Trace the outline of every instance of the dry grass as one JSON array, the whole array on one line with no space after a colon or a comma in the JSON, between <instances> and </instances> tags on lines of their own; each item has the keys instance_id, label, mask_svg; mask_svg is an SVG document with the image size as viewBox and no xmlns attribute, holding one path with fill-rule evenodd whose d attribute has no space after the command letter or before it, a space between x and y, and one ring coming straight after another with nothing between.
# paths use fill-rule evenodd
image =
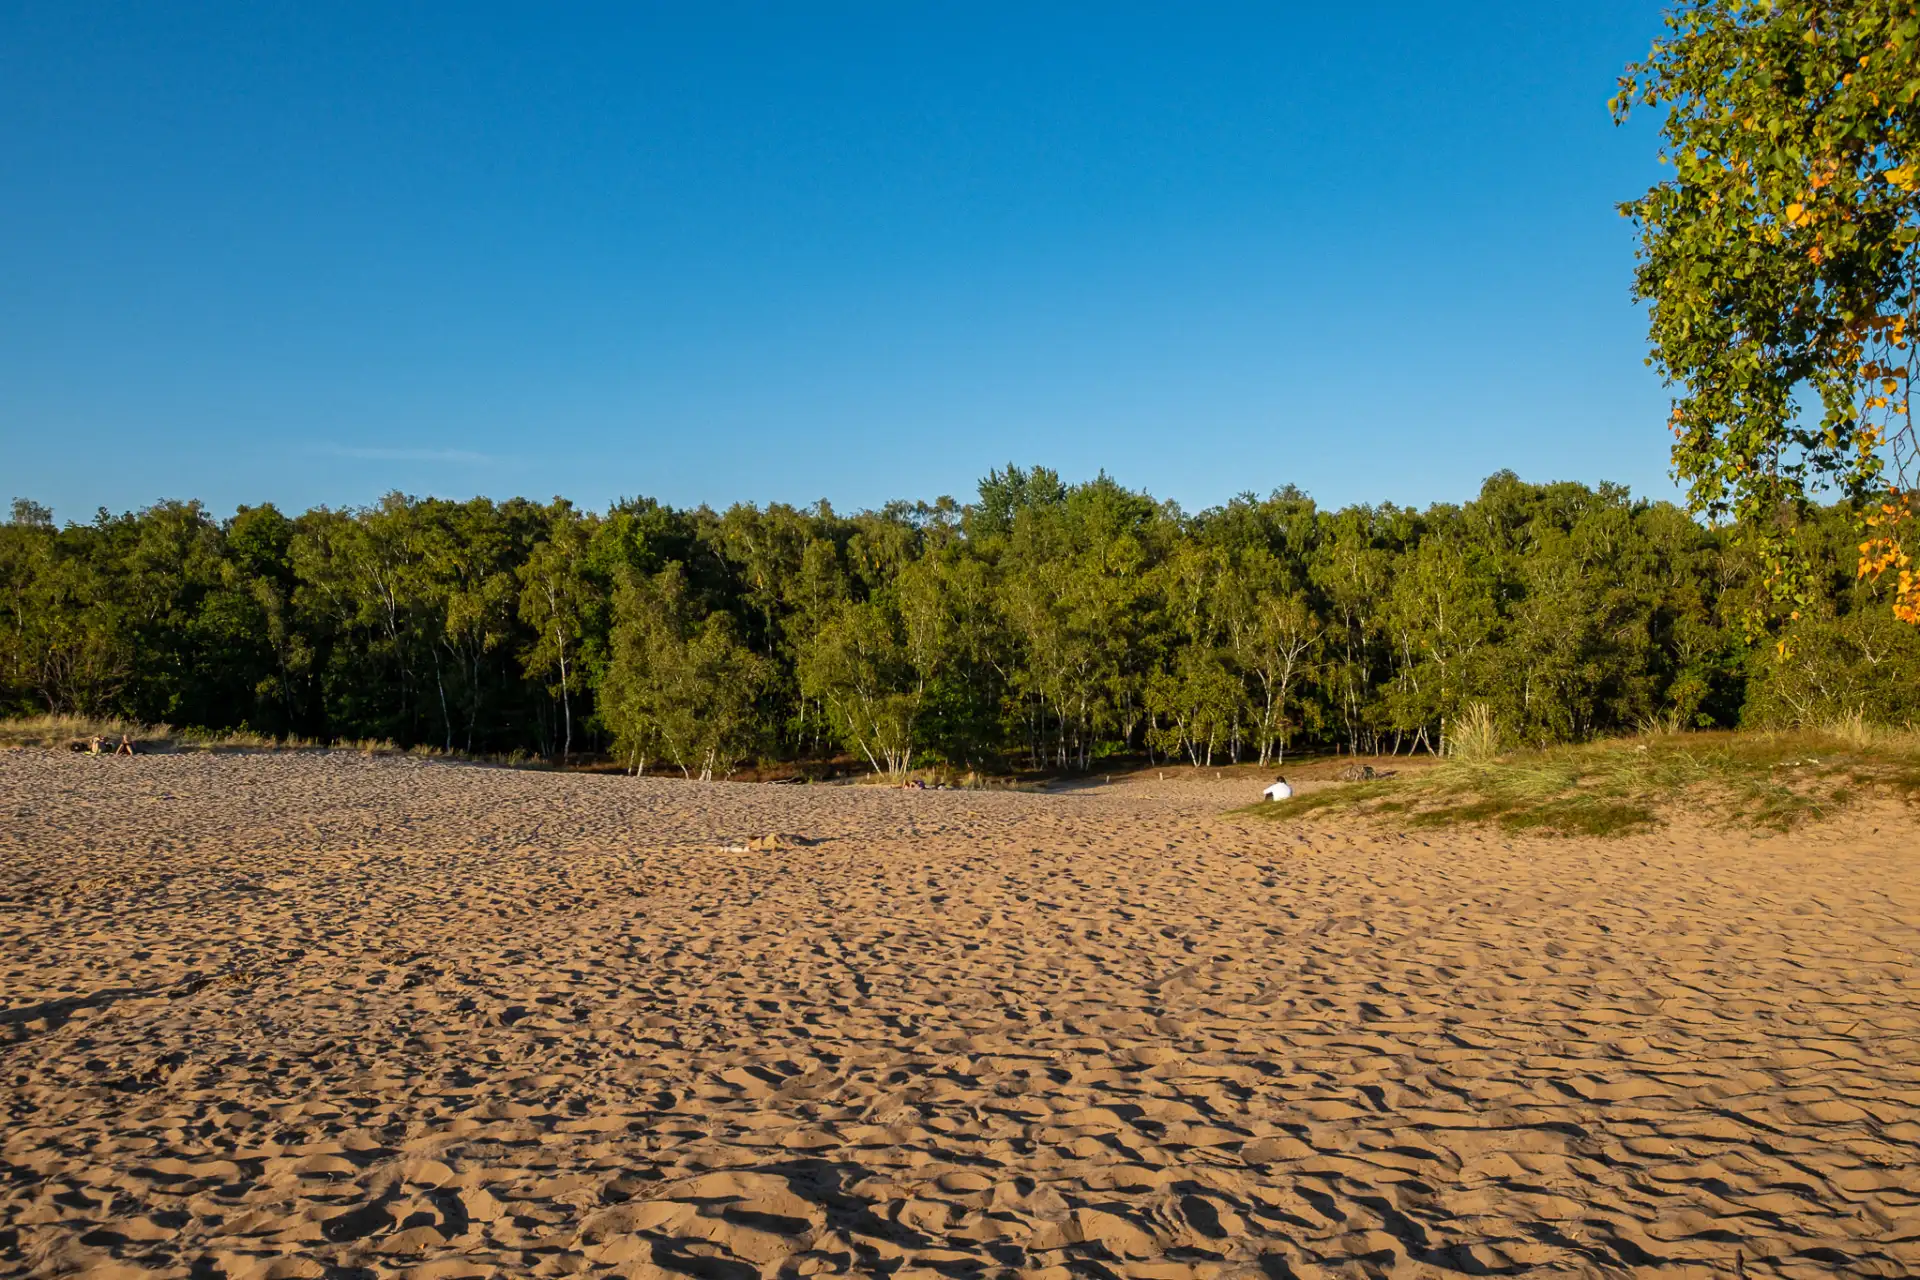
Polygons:
<instances>
[{"instance_id":1,"label":"dry grass","mask_svg":"<svg viewBox=\"0 0 1920 1280\"><path fill-rule=\"evenodd\" d=\"M120 719L57 715L40 716L0 721L0 748L32 747L47 748L63 748L74 742L97 737L116 744L124 733L137 744L149 748L173 742L176 737L171 727L163 724L150 726Z\"/></svg>"},{"instance_id":2,"label":"dry grass","mask_svg":"<svg viewBox=\"0 0 1920 1280\"><path fill-rule=\"evenodd\" d=\"M295 737L280 738L247 730L210 731L201 729L176 729L165 723L150 725L114 718L48 715L0 721L0 749L29 748L61 750L98 736L108 750L125 734L139 750L148 752L213 751L337 750L372 755L400 754L404 750L388 739L337 740L330 743ZM416 746L414 754L441 755L446 753Z\"/></svg>"},{"instance_id":3,"label":"dry grass","mask_svg":"<svg viewBox=\"0 0 1920 1280\"><path fill-rule=\"evenodd\" d=\"M1475 764L1492 760L1499 755L1501 743L1499 730L1491 709L1486 703L1473 703L1466 707L1454 723L1449 725L1443 741L1446 755L1457 762Z\"/></svg>"},{"instance_id":4,"label":"dry grass","mask_svg":"<svg viewBox=\"0 0 1920 1280\"><path fill-rule=\"evenodd\" d=\"M1652 733L1631 738L1477 759L1463 752L1425 771L1386 779L1314 790L1285 802L1250 807L1243 812L1274 820L1293 820L1327 812L1381 816L1415 828L1489 822L1508 830L1591 836L1619 835L1663 825L1667 814L1680 809L1717 814L1749 827L1786 831L1810 819L1824 817L1877 789L1920 804L1920 734L1868 725L1855 719L1814 730L1771 732Z\"/></svg>"}]
</instances>

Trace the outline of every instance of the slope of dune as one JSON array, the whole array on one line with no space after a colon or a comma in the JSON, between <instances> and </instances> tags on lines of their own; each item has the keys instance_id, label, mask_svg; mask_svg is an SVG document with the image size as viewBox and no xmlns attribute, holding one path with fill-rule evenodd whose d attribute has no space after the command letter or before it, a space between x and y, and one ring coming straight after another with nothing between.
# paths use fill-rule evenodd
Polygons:
<instances>
[{"instance_id":1,"label":"slope of dune","mask_svg":"<svg viewBox=\"0 0 1920 1280\"><path fill-rule=\"evenodd\" d=\"M1870 809L1794 837L1753 838L1700 823L1605 842L1274 826L1222 814L1245 791L1173 778L1041 795L733 785L541 774L344 755L77 757L19 750L0 766L0 1272L113 1276L993 1276L1908 1275L1920 1273L1920 833L1902 812ZM727 852L770 831L818 843Z\"/></svg>"}]
</instances>

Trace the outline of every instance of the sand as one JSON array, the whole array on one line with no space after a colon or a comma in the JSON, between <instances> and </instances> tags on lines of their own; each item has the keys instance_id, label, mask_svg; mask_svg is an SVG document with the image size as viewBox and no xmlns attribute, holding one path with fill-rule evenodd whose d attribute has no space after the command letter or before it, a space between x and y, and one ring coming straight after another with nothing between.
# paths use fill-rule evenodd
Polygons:
<instances>
[{"instance_id":1,"label":"sand","mask_svg":"<svg viewBox=\"0 0 1920 1280\"><path fill-rule=\"evenodd\" d=\"M1795 837L1751 838L1710 822L1614 841L1513 841L1494 834L1283 829L1222 813L1256 783L1126 782L1049 795L714 784L543 774L346 755L85 757L22 751L0 756L0 1268L32 1275L321 1276L991 1276L1920 1275L1920 838L1903 812L1872 807ZM819 843L726 852L775 831Z\"/></svg>"}]
</instances>

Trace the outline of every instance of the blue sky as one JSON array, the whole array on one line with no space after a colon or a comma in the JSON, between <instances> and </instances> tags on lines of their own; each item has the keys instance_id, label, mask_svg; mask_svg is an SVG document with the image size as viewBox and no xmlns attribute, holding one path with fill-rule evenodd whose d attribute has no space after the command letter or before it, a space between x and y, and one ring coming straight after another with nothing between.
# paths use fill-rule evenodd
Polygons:
<instances>
[{"instance_id":1,"label":"blue sky","mask_svg":"<svg viewBox=\"0 0 1920 1280\"><path fill-rule=\"evenodd\" d=\"M1660 4L1040 5L13 4L0 6L0 486L75 517L198 496L222 514L240 502L358 505L390 489L454 496L566 495L591 506L640 492L677 504L829 500L842 509L955 493L1008 460L1115 478L1194 508L1293 482L1327 503L1462 500L1502 466L1531 479L1617 480L1668 497L1664 389L1645 365L1644 314L1631 303L1632 230L1613 208L1658 178L1651 125L1612 126L1605 107L1618 73L1658 34Z\"/></svg>"}]
</instances>

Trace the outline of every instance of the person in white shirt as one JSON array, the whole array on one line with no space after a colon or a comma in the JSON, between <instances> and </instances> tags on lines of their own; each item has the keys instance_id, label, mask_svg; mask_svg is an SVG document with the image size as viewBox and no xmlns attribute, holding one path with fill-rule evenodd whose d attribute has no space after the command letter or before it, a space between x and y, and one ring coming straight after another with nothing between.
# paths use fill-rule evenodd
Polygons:
<instances>
[{"instance_id":1,"label":"person in white shirt","mask_svg":"<svg viewBox=\"0 0 1920 1280\"><path fill-rule=\"evenodd\" d=\"M1263 795L1268 801L1278 801L1288 799L1294 794L1293 789L1283 776L1276 778L1275 782L1264 790Z\"/></svg>"}]
</instances>

